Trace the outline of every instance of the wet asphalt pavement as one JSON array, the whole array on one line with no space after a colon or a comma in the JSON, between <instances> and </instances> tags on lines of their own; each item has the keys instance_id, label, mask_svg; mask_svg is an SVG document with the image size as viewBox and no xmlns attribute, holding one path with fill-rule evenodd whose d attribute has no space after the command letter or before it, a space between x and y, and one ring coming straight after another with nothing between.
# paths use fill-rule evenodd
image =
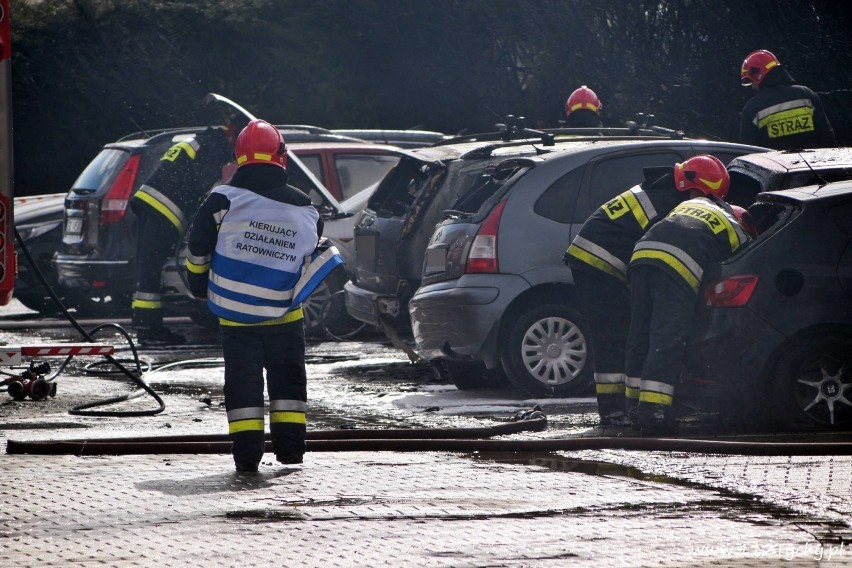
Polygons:
<instances>
[{"instance_id":1,"label":"wet asphalt pavement","mask_svg":"<svg viewBox=\"0 0 852 568\"><path fill-rule=\"evenodd\" d=\"M790 566L852 565L852 456L755 456L663 451L594 450L533 452L453 451L342 451L308 451L304 466L282 467L267 453L258 474L235 474L227 454L90 455L84 450L62 455L0 454L5 484L0 510L0 566L220 566L284 564L302 566ZM312 342L308 348L309 431L482 427L508 424L516 413L540 403L548 419L547 430L500 437L520 441L633 436L632 432L599 428L593 398L531 400L508 391L461 392L438 381L426 366L410 363L407 356L376 335L349 342ZM136 387L124 377L104 374L98 358L74 358L57 379L57 396L44 401L14 401L0 392L0 450L10 442L225 433L226 427L221 391L222 371L216 336L180 319L170 323L189 335L193 347L138 353L152 366L143 378L164 400L165 411L146 417L77 416L67 412L78 405L133 392ZM76 331L60 322L36 318L11 306L0 311L0 334L7 345L80 341ZM695 416L678 433L687 438L750 440L721 429L711 416ZM850 441L852 435L810 435L761 437L773 441ZM123 410L155 409L157 402L147 395L107 408ZM120 335L107 328L97 340L119 346L118 358L132 357ZM55 370L63 360L50 360ZM98 322L82 323L89 330Z\"/></svg>"}]
</instances>

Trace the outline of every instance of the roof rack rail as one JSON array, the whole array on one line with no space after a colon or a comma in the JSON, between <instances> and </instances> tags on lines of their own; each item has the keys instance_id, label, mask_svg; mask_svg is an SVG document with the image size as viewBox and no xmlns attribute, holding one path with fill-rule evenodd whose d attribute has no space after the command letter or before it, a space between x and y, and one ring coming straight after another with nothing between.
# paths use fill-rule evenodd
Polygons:
<instances>
[{"instance_id":1,"label":"roof rack rail","mask_svg":"<svg viewBox=\"0 0 852 568\"><path fill-rule=\"evenodd\" d=\"M190 132L195 132L203 130L205 127L194 126L196 127L185 126L187 127L170 127L166 128L162 127L140 130L125 135L118 139L117 142L121 142L141 138L146 139L163 134L181 131Z\"/></svg>"},{"instance_id":2,"label":"roof rack rail","mask_svg":"<svg viewBox=\"0 0 852 568\"><path fill-rule=\"evenodd\" d=\"M638 113L635 121L626 121L624 127L566 127L539 129L539 130L522 127L523 116L519 118L509 115L505 124L496 124L497 131L493 132L456 136L436 143L432 146L437 146L479 141L485 142L492 141L501 141L507 145L516 145L515 141L523 140L527 143L536 138L545 146L553 146L557 136L574 136L587 138L591 140L618 137L622 139L630 137L682 139L686 137L685 132L651 124L655 116L650 114Z\"/></svg>"},{"instance_id":3,"label":"roof rack rail","mask_svg":"<svg viewBox=\"0 0 852 568\"><path fill-rule=\"evenodd\" d=\"M554 145L554 136L547 131L527 128L522 125L526 118L507 115L505 123L495 124L498 130L494 132L465 135L457 136L436 142L433 146L439 146L466 142L481 141L498 141L509 142L517 140L526 140L528 144L530 139L538 139L541 144L546 146L550 146Z\"/></svg>"},{"instance_id":4,"label":"roof rack rail","mask_svg":"<svg viewBox=\"0 0 852 568\"><path fill-rule=\"evenodd\" d=\"M598 135L588 136L573 136L570 138L571 142L601 142L602 140L611 141L630 141L653 140L660 140L662 137L658 134L640 134L631 134L602 136ZM465 153L460 157L463 159L479 159L488 157L497 149L528 145L532 143L530 139L499 143L482 146ZM540 155L546 153L553 151L536 148L536 153Z\"/></svg>"}]
</instances>

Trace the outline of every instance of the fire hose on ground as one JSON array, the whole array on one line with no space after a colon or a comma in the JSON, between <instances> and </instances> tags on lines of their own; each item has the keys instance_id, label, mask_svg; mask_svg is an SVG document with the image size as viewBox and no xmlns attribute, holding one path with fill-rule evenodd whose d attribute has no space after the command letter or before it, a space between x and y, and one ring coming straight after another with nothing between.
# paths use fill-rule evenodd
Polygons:
<instances>
[{"instance_id":1,"label":"fire hose on ground","mask_svg":"<svg viewBox=\"0 0 852 568\"><path fill-rule=\"evenodd\" d=\"M595 450L617 450L691 452L714 454L811 456L822 455L852 455L852 442L777 442L625 437L589 437L524 440L495 440L490 437L546 429L547 419L540 414L536 417L490 427L473 428L334 430L308 431L306 444L308 452L494 452L549 452ZM70 455L85 456L163 454L230 454L231 444L226 435L187 435L152 437L28 441L8 440L7 454ZM267 434L266 451L273 451Z\"/></svg>"},{"instance_id":2,"label":"fire hose on ground","mask_svg":"<svg viewBox=\"0 0 852 568\"><path fill-rule=\"evenodd\" d=\"M447 452L546 452L596 450L668 451L747 455L852 455L852 442L776 442L629 437L588 437L524 440L490 440L494 436L544 430L548 421L538 407L511 423L483 428L332 430L308 431L306 449L311 452L381 451L406 452L442 451ZM6 451L10 454L75 455L79 456L157 454L223 454L231 452L231 444L226 435L188 435L155 437L28 441L8 440ZM140 377L143 368L128 333L116 324L106 324L89 331L84 330L71 315L51 288L16 231L15 236L27 260L51 297L74 327L90 342L94 342L93 334L110 327L117 329L129 341L137 372L130 371L112 357L105 356L106 360L140 387L134 393L73 407L70 414L97 416L147 416L161 413L166 408L161 398ZM137 411L92 411L87 409L136 398L147 393L160 405L157 409ZM70 356L52 376L44 381L48 386L70 361ZM267 440L266 451L272 451L271 441Z\"/></svg>"}]
</instances>

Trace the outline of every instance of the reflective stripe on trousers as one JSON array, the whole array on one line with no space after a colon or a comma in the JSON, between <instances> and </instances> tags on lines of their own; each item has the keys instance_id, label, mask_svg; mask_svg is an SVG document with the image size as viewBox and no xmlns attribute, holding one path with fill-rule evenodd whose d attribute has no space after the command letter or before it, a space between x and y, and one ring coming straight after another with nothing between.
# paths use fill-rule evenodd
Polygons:
<instances>
[{"instance_id":1,"label":"reflective stripe on trousers","mask_svg":"<svg viewBox=\"0 0 852 568\"><path fill-rule=\"evenodd\" d=\"M254 431L264 432L264 407L248 407L231 410L227 412L229 428L229 434L234 434L239 432Z\"/></svg>"},{"instance_id":2,"label":"reflective stripe on trousers","mask_svg":"<svg viewBox=\"0 0 852 568\"><path fill-rule=\"evenodd\" d=\"M674 386L669 384L657 381L643 379L641 382L639 400L641 402L653 403L668 406L672 406L674 391Z\"/></svg>"}]
</instances>

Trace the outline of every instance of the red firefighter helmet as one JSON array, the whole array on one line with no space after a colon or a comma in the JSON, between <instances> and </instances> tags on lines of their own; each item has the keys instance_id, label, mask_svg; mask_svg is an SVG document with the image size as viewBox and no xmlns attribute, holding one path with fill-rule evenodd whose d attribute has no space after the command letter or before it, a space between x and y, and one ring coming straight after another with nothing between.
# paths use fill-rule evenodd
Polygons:
<instances>
[{"instance_id":1,"label":"red firefighter helmet","mask_svg":"<svg viewBox=\"0 0 852 568\"><path fill-rule=\"evenodd\" d=\"M566 117L571 115L575 111L583 109L592 111L600 115L601 102L594 91L584 85L572 92L566 102L565 107Z\"/></svg>"},{"instance_id":2,"label":"red firefighter helmet","mask_svg":"<svg viewBox=\"0 0 852 568\"><path fill-rule=\"evenodd\" d=\"M257 119L250 121L237 137L235 148L235 156L239 168L249 164L273 164L286 169L287 152L284 141L279 131L273 126L264 120Z\"/></svg>"},{"instance_id":3,"label":"red firefighter helmet","mask_svg":"<svg viewBox=\"0 0 852 568\"><path fill-rule=\"evenodd\" d=\"M770 70L780 65L780 62L773 53L766 50L758 50L749 54L742 63L741 72L741 84L744 86L759 86L762 81Z\"/></svg>"},{"instance_id":4,"label":"red firefighter helmet","mask_svg":"<svg viewBox=\"0 0 852 568\"><path fill-rule=\"evenodd\" d=\"M752 216L747 209L734 205L732 205L733 212L738 222L743 228L753 239L757 237L756 225Z\"/></svg>"},{"instance_id":5,"label":"red firefighter helmet","mask_svg":"<svg viewBox=\"0 0 852 568\"><path fill-rule=\"evenodd\" d=\"M712 195L722 199L727 195L730 183L730 178L727 170L721 161L710 155L697 155L681 163L675 164L674 175L676 188L680 191L688 191L695 188L707 195Z\"/></svg>"}]
</instances>

